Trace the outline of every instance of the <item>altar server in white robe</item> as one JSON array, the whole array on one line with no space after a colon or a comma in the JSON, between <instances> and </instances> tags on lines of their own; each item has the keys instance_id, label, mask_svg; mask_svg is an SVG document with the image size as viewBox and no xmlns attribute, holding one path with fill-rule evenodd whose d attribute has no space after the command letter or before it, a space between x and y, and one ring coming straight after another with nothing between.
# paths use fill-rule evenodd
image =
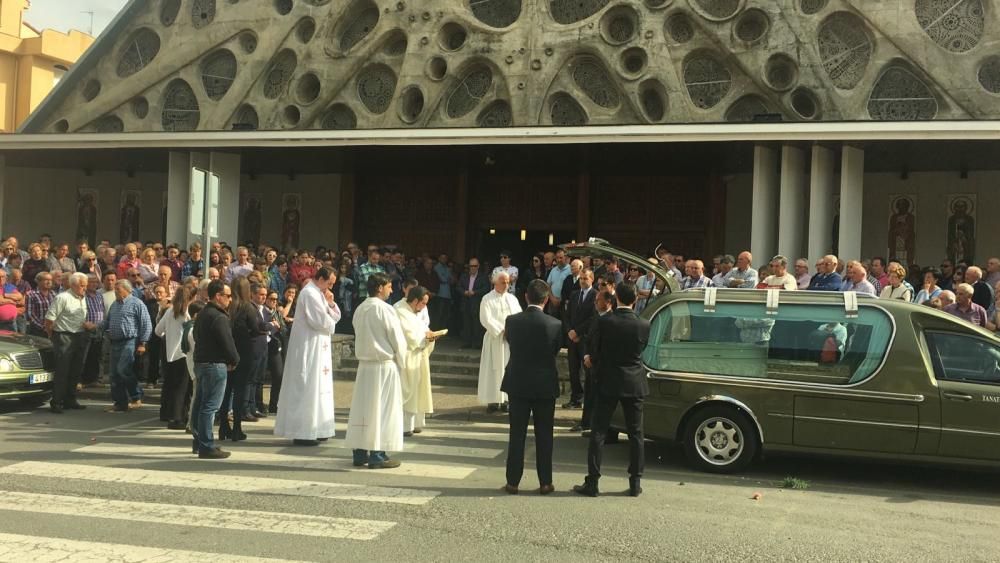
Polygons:
<instances>
[{"instance_id":1,"label":"altar server in white robe","mask_svg":"<svg viewBox=\"0 0 1000 563\"><path fill-rule=\"evenodd\" d=\"M435 336L419 317L419 313L425 310L429 299L429 291L421 286L410 288L404 299L395 304L407 345L404 363L401 370L401 389L404 417L404 437L411 436L415 433L420 433L425 424L425 414L433 412L433 406L429 358L434 349Z\"/></svg>"},{"instance_id":2,"label":"altar server in white robe","mask_svg":"<svg viewBox=\"0 0 1000 563\"><path fill-rule=\"evenodd\" d=\"M500 408L506 412L507 406L507 396L500 389L509 357L509 347L504 334L506 317L522 312L518 299L507 290L510 284L509 274L500 270L493 275L494 289L482 299L479 313L480 321L486 331L484 336L480 362L478 388L479 403L487 405L487 412L493 412Z\"/></svg>"},{"instance_id":3,"label":"altar server in white robe","mask_svg":"<svg viewBox=\"0 0 1000 563\"><path fill-rule=\"evenodd\" d=\"M425 307L417 313L417 317L421 320L428 331L430 330L430 319L427 307ZM404 281L403 288L403 293L404 297L408 294L411 289L419 285L415 278L408 278Z\"/></svg>"},{"instance_id":4,"label":"altar server in white robe","mask_svg":"<svg viewBox=\"0 0 1000 563\"><path fill-rule=\"evenodd\" d=\"M274 435L294 440L295 445L315 445L335 435L334 391L332 369L331 337L341 316L341 311L335 302L330 289L336 281L336 276L330 268L320 268L299 294L297 302L295 320L290 333Z\"/></svg>"},{"instance_id":5,"label":"altar server in white robe","mask_svg":"<svg viewBox=\"0 0 1000 563\"><path fill-rule=\"evenodd\" d=\"M407 345L397 312L387 301L392 292L390 280L385 274L375 273L367 279L368 298L356 309L353 320L355 331L355 352L359 362L345 441L345 446L353 450L353 460L355 467L367 464L370 469L382 469L399 467L401 462L389 458L386 452L403 450L403 409L400 380L400 368L404 363Z\"/></svg>"}]
</instances>

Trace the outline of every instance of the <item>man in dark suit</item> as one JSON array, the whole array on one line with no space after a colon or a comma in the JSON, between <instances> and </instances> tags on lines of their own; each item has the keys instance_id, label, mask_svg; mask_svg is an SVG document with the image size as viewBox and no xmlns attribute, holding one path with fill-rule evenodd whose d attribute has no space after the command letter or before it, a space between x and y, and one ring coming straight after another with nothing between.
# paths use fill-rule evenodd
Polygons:
<instances>
[{"instance_id":1,"label":"man in dark suit","mask_svg":"<svg viewBox=\"0 0 1000 563\"><path fill-rule=\"evenodd\" d=\"M568 294L568 298L564 300L567 310L563 317L563 326L567 341L569 376L571 387L571 397L569 402L563 405L563 408L579 408L583 407L584 388L581 376L583 356L581 352L584 338L589 334L590 327L596 315L596 310L594 304L597 292L593 289L593 273L588 269L583 269L578 277L579 289ZM578 424L572 431L582 430L582 425Z\"/></svg>"},{"instance_id":2,"label":"man in dark suit","mask_svg":"<svg viewBox=\"0 0 1000 563\"><path fill-rule=\"evenodd\" d=\"M642 421L643 402L649 391L641 355L647 344L650 332L650 323L638 317L632 309L637 297L635 287L622 283L616 289L618 305L614 312L599 318L588 351L595 366L598 391L588 451L588 475L583 485L574 486L573 491L586 496L596 497L599 493L598 487L605 435L610 427L611 418L618 405L622 406L630 445L629 494L636 497L642 492L640 481L644 465L644 451Z\"/></svg>"},{"instance_id":3,"label":"man in dark suit","mask_svg":"<svg viewBox=\"0 0 1000 563\"><path fill-rule=\"evenodd\" d=\"M552 472L553 431L555 402L560 393L556 357L561 348L562 327L560 322L543 312L550 295L550 288L544 281L537 279L529 283L526 294L527 308L524 312L509 316L505 323L505 335L510 347L510 354L501 388L509 396L509 441L506 474L507 482L503 489L509 494L516 494L523 473L525 441L529 419L533 417L536 448L536 466L540 486L539 493L544 495L553 492Z\"/></svg>"},{"instance_id":4,"label":"man in dark suit","mask_svg":"<svg viewBox=\"0 0 1000 563\"><path fill-rule=\"evenodd\" d=\"M612 311L614 298L613 294L607 290L597 291L595 288L596 297L594 303L595 315L581 343L581 352L585 373L585 394L581 422L570 431L585 431L584 436L590 436L585 433L591 429L597 396L596 367L590 354L591 344L597 329L597 319L606 315ZM605 439L608 442L610 435Z\"/></svg>"},{"instance_id":5,"label":"man in dark suit","mask_svg":"<svg viewBox=\"0 0 1000 563\"><path fill-rule=\"evenodd\" d=\"M484 330L479 320L480 304L483 298L491 289L491 283L487 274L481 271L480 262L476 257L471 257L468 263L468 272L461 275L458 288L461 293L461 302L463 347L481 349Z\"/></svg>"}]
</instances>

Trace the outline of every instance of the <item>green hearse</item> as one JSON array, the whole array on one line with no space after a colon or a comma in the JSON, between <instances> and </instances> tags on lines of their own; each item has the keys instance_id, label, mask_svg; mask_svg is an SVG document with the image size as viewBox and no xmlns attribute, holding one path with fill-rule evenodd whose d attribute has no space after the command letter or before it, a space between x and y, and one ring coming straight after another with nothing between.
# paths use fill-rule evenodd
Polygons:
<instances>
[{"instance_id":1,"label":"green hearse","mask_svg":"<svg viewBox=\"0 0 1000 563\"><path fill-rule=\"evenodd\" d=\"M51 397L54 365L51 345L48 340L7 331L0 331L0 399L19 399L24 404L30 406L40 406Z\"/></svg>"},{"instance_id":2,"label":"green hearse","mask_svg":"<svg viewBox=\"0 0 1000 563\"><path fill-rule=\"evenodd\" d=\"M599 239L564 247L572 255L608 255L653 268L665 289L641 313L652 323L651 339L644 355L651 391L645 406L645 431L648 438L681 442L691 463L710 473L740 471L763 452L783 451L973 465L1000 463L1000 340L993 334L929 307L840 293L721 289L678 291L670 273Z\"/></svg>"}]
</instances>

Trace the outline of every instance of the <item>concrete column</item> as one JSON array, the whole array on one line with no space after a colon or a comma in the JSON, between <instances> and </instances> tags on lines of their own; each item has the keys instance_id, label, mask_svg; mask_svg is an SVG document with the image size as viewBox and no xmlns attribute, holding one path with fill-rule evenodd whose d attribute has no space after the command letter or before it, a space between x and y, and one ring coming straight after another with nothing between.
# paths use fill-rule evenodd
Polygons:
<instances>
[{"instance_id":1,"label":"concrete column","mask_svg":"<svg viewBox=\"0 0 1000 563\"><path fill-rule=\"evenodd\" d=\"M167 240L182 243L187 246L196 241L202 241L201 234L189 233L189 218L192 204L190 191L191 169L196 167L208 170L220 176L220 187L218 229L219 239L235 247L241 241L237 241L240 211L240 183L241 163L239 154L211 152L171 152L169 156L168 177Z\"/></svg>"},{"instance_id":2,"label":"concrete column","mask_svg":"<svg viewBox=\"0 0 1000 563\"><path fill-rule=\"evenodd\" d=\"M777 233L776 228L779 181L777 163L777 151L765 145L756 145L754 153L753 188L751 219L751 252L754 258L754 266L771 257L775 252L777 245Z\"/></svg>"},{"instance_id":3,"label":"concrete column","mask_svg":"<svg viewBox=\"0 0 1000 563\"><path fill-rule=\"evenodd\" d=\"M861 259L861 243L863 211L864 149L859 148L844 144L842 149L839 248L840 258L844 260Z\"/></svg>"},{"instance_id":4,"label":"concrete column","mask_svg":"<svg viewBox=\"0 0 1000 563\"><path fill-rule=\"evenodd\" d=\"M811 270L819 258L831 252L833 244L832 236L833 220L836 211L833 207L834 197L834 183L836 155L832 150L824 146L817 144L812 147L812 156L810 178L809 220L808 227L808 258Z\"/></svg>"},{"instance_id":5,"label":"concrete column","mask_svg":"<svg viewBox=\"0 0 1000 563\"><path fill-rule=\"evenodd\" d=\"M7 207L5 201L6 175L6 159L4 155L0 155L0 236L6 237L9 233L5 232L5 224L4 217Z\"/></svg>"},{"instance_id":6,"label":"concrete column","mask_svg":"<svg viewBox=\"0 0 1000 563\"><path fill-rule=\"evenodd\" d=\"M805 151L795 145L783 145L780 178L780 191L778 221L778 253L787 257L791 262L802 255L805 245L806 192L805 177ZM770 256L760 256L756 261L768 260Z\"/></svg>"},{"instance_id":7,"label":"concrete column","mask_svg":"<svg viewBox=\"0 0 1000 563\"><path fill-rule=\"evenodd\" d=\"M234 247L243 242L238 240L238 231L241 212L240 203L241 157L240 153L231 153L211 152L211 171L220 176L219 213L218 226L219 240L227 242Z\"/></svg>"},{"instance_id":8,"label":"concrete column","mask_svg":"<svg viewBox=\"0 0 1000 563\"><path fill-rule=\"evenodd\" d=\"M190 194L189 190L191 153L185 152L177 152L171 151L168 156L167 202L168 202L166 226L167 241L176 242L187 247L195 240L187 234L190 200Z\"/></svg>"}]
</instances>

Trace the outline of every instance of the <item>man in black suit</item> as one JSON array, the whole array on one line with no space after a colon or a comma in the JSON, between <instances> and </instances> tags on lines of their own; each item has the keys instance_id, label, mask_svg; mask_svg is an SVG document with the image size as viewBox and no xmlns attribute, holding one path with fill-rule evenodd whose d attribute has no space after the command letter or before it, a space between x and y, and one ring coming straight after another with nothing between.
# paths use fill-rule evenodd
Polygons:
<instances>
[{"instance_id":1,"label":"man in black suit","mask_svg":"<svg viewBox=\"0 0 1000 563\"><path fill-rule=\"evenodd\" d=\"M647 344L650 332L650 323L638 317L632 309L637 297L635 287L622 283L616 289L618 305L615 311L598 319L588 353L596 367L596 378L598 382L598 393L588 451L588 475L583 485L574 486L573 491L586 496L596 497L599 493L598 487L605 435L610 427L611 417L620 402L622 406L630 445L629 494L636 497L642 492L640 481L644 465L644 451L642 421L643 402L649 391L641 355Z\"/></svg>"},{"instance_id":2,"label":"man in black suit","mask_svg":"<svg viewBox=\"0 0 1000 563\"><path fill-rule=\"evenodd\" d=\"M550 288L544 281L537 279L529 283L526 294L527 308L524 312L509 316L505 323L505 336L511 349L501 388L509 396L509 442L506 473L507 482L503 489L509 494L516 494L523 473L525 442L529 418L533 417L536 448L536 465L540 486L539 493L544 495L553 492L552 474L553 431L555 402L560 393L556 357L561 348L562 327L560 322L543 312L550 295Z\"/></svg>"},{"instance_id":3,"label":"man in black suit","mask_svg":"<svg viewBox=\"0 0 1000 563\"><path fill-rule=\"evenodd\" d=\"M580 273L578 281L579 289L568 294L568 298L564 300L567 310L563 317L563 325L567 340L569 376L571 387L571 397L569 402L563 405L563 408L579 408L583 407L584 388L581 376L583 357L582 351L584 338L589 334L590 327L596 315L596 310L594 304L597 292L593 288L593 272L588 269L583 269ZM584 425L578 424L572 431L580 431Z\"/></svg>"},{"instance_id":4,"label":"man in black suit","mask_svg":"<svg viewBox=\"0 0 1000 563\"><path fill-rule=\"evenodd\" d=\"M589 326L588 332L584 336L581 347L581 354L585 371L585 393L581 423L570 431L583 431L585 436L590 437L586 432L591 430L597 395L596 367L593 363L593 359L589 353L594 335L597 329L597 319L611 313L615 296L608 290L595 291L596 297L594 303L596 314ZM606 437L606 444L611 436ZM617 433L613 439L617 440Z\"/></svg>"},{"instance_id":5,"label":"man in black suit","mask_svg":"<svg viewBox=\"0 0 1000 563\"><path fill-rule=\"evenodd\" d=\"M463 347L478 349L482 348L482 339L484 331L479 319L480 305L483 298L492 289L488 274L481 272L480 261L475 257L471 257L468 263L468 273L463 273L459 281L458 289L461 293L462 331Z\"/></svg>"}]
</instances>

